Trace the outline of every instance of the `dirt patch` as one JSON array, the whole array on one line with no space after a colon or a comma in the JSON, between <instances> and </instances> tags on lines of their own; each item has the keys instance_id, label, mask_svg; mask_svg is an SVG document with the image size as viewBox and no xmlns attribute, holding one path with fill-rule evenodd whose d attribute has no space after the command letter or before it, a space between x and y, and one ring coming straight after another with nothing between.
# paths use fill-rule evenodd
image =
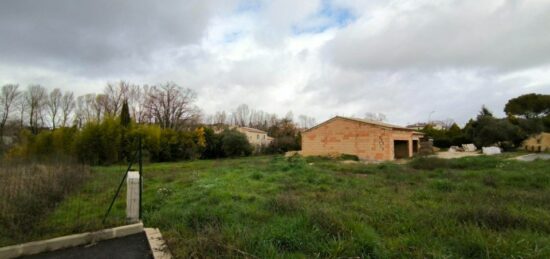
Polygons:
<instances>
[{"instance_id":1,"label":"dirt patch","mask_svg":"<svg viewBox=\"0 0 550 259\"><path fill-rule=\"evenodd\" d=\"M359 161L351 160L343 160L345 161L341 161L341 163L346 164L356 164L360 163Z\"/></svg>"},{"instance_id":2,"label":"dirt patch","mask_svg":"<svg viewBox=\"0 0 550 259\"><path fill-rule=\"evenodd\" d=\"M481 155L480 153L476 152L451 152L445 151L447 152L439 152L434 155L436 157L444 159L449 159L460 158L464 157L477 156Z\"/></svg>"},{"instance_id":3,"label":"dirt patch","mask_svg":"<svg viewBox=\"0 0 550 259\"><path fill-rule=\"evenodd\" d=\"M514 159L521 161L533 161L538 159L545 160L550 160L550 154L526 154L528 155L524 155L513 158Z\"/></svg>"}]
</instances>

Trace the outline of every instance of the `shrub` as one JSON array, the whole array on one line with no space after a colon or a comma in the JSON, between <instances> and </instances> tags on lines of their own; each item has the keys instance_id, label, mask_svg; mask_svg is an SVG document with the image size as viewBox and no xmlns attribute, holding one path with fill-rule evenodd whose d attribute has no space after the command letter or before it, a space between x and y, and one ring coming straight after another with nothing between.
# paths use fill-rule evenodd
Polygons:
<instances>
[{"instance_id":1,"label":"shrub","mask_svg":"<svg viewBox=\"0 0 550 259\"><path fill-rule=\"evenodd\" d=\"M282 136L275 138L266 148L266 153L274 153L272 154L279 153L284 153L288 151L299 150L300 148L300 143L298 143L296 137L292 136Z\"/></svg>"},{"instance_id":2,"label":"shrub","mask_svg":"<svg viewBox=\"0 0 550 259\"><path fill-rule=\"evenodd\" d=\"M156 125L140 125L131 131L128 137L135 142L140 137L142 138L143 156L144 161L159 161L159 154L161 149L161 145L160 140L162 131L160 127ZM135 149L136 145L128 152L131 154L135 153Z\"/></svg>"},{"instance_id":3,"label":"shrub","mask_svg":"<svg viewBox=\"0 0 550 259\"><path fill-rule=\"evenodd\" d=\"M225 156L230 157L247 156L252 153L253 149L248 140L245 134L241 133L236 130L226 130L222 132L222 149Z\"/></svg>"},{"instance_id":4,"label":"shrub","mask_svg":"<svg viewBox=\"0 0 550 259\"><path fill-rule=\"evenodd\" d=\"M222 135L220 134L216 134L213 129L209 128L205 128L204 131L204 135L205 143L206 147L202 153L201 158L218 158L223 157L225 156L224 152L222 148Z\"/></svg>"},{"instance_id":5,"label":"shrub","mask_svg":"<svg viewBox=\"0 0 550 259\"><path fill-rule=\"evenodd\" d=\"M347 154L341 154L340 157L341 160L348 160L359 161L359 157L357 155Z\"/></svg>"},{"instance_id":6,"label":"shrub","mask_svg":"<svg viewBox=\"0 0 550 259\"><path fill-rule=\"evenodd\" d=\"M120 160L122 156L121 148L123 141L122 137L123 133L122 126L120 125L120 121L113 118L106 118L100 123L91 122L84 126L74 141L75 150L79 161L90 164L111 164Z\"/></svg>"}]
</instances>

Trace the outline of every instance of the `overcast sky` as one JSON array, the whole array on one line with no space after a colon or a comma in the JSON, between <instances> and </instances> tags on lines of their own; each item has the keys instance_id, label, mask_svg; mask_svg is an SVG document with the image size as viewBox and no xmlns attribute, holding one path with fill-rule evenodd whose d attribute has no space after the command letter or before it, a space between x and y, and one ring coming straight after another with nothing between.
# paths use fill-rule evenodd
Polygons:
<instances>
[{"instance_id":1,"label":"overcast sky","mask_svg":"<svg viewBox=\"0 0 550 259\"><path fill-rule=\"evenodd\" d=\"M244 102L252 108L283 115L292 110L295 115L304 114L316 117L318 122L335 115L362 116L366 112L380 112L385 114L389 122L403 124L427 120L430 114L432 119L453 119L462 124L475 115L483 104L500 116L507 99L530 92L550 94L550 1L493 0L473 1L462 0L438 1L365 1L353 0L297 1L293 0L271 1L206 0L170 1L53 0L45 1L18 0L0 2L0 83L39 84L51 89L57 87L81 94L101 91L107 82L126 80L136 84L153 84L171 81L198 92L198 104L206 114L220 110L231 110Z\"/></svg>"}]
</instances>

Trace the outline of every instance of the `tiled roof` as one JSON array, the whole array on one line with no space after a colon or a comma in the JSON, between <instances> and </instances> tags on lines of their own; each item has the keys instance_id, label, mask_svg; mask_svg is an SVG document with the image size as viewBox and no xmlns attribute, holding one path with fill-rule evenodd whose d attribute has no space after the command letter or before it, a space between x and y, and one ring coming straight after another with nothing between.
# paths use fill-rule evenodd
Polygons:
<instances>
[{"instance_id":1,"label":"tiled roof","mask_svg":"<svg viewBox=\"0 0 550 259\"><path fill-rule=\"evenodd\" d=\"M244 131L259 133L267 134L267 132L257 129L248 127L240 127L238 128Z\"/></svg>"},{"instance_id":2,"label":"tiled roof","mask_svg":"<svg viewBox=\"0 0 550 259\"><path fill-rule=\"evenodd\" d=\"M332 118L309 129L306 132L318 127L328 122L338 118L348 120L369 124L375 125L387 128L404 130L411 131L415 131L412 129L400 126L372 120L348 117L338 116L336 116ZM423 133L418 133L421 134Z\"/></svg>"}]
</instances>

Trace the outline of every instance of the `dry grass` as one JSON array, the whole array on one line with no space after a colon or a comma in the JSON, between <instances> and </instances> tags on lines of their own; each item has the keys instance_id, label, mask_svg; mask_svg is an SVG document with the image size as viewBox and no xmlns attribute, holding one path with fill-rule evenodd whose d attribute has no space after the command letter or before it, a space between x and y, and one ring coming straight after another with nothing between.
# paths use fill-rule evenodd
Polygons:
<instances>
[{"instance_id":1,"label":"dry grass","mask_svg":"<svg viewBox=\"0 0 550 259\"><path fill-rule=\"evenodd\" d=\"M9 236L13 239L17 240L19 235L26 235L32 230L38 220L42 218L58 204L63 198L80 186L89 175L89 167L73 163L61 162L50 163L44 164L16 162L1 162L0 171L0 211L0 235L5 237Z\"/></svg>"}]
</instances>

